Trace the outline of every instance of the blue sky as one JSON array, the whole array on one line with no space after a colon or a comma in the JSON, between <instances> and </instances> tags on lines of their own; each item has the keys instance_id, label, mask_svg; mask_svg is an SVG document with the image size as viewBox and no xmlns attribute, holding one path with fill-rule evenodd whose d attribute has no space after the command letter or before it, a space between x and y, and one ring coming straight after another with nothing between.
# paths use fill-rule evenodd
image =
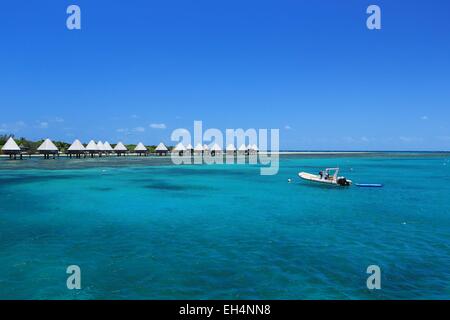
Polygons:
<instances>
[{"instance_id":1,"label":"blue sky","mask_svg":"<svg viewBox=\"0 0 450 320\"><path fill-rule=\"evenodd\" d=\"M82 0L62 1L39 0L30 2L16 1L2 2L0 13L0 132L36 139L48 137L68 141L79 138L86 142L90 139L155 144L161 140L170 143L171 130L182 127L191 129L195 120L202 120L205 128L280 128L280 144L282 149L396 150L450 150L450 3L444 0L418 1L358 1L245 0L89 1ZM366 28L366 7L377 3L382 9L382 30L372 32ZM82 31L69 31L66 27L66 8L71 4L80 5L82 12Z\"/></svg>"}]
</instances>

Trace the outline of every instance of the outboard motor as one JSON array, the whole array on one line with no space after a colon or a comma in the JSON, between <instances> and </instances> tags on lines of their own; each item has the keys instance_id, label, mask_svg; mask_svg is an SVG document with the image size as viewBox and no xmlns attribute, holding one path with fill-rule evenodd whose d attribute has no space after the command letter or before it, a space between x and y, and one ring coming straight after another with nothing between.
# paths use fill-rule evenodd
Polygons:
<instances>
[{"instance_id":1,"label":"outboard motor","mask_svg":"<svg viewBox=\"0 0 450 320\"><path fill-rule=\"evenodd\" d=\"M343 186L349 186L350 184L345 177L341 177L337 178L337 181L336 181L338 185Z\"/></svg>"}]
</instances>

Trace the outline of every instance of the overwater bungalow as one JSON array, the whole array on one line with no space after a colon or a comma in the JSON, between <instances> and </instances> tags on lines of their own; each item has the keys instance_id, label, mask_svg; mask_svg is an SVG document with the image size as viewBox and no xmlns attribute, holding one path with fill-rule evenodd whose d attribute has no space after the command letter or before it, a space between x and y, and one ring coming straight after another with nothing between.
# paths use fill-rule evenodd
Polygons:
<instances>
[{"instance_id":1,"label":"overwater bungalow","mask_svg":"<svg viewBox=\"0 0 450 320\"><path fill-rule=\"evenodd\" d=\"M9 155L9 158L12 159L16 159L18 154L20 157L20 159L22 159L22 155L20 147L17 144L12 137L10 137L2 148L2 153Z\"/></svg>"},{"instance_id":2,"label":"overwater bungalow","mask_svg":"<svg viewBox=\"0 0 450 320\"><path fill-rule=\"evenodd\" d=\"M162 155L166 156L169 150L168 149L164 144L164 143L161 142L155 149L155 153L159 156L164 156Z\"/></svg>"},{"instance_id":3,"label":"overwater bungalow","mask_svg":"<svg viewBox=\"0 0 450 320\"><path fill-rule=\"evenodd\" d=\"M220 155L222 153L222 149L216 142L211 148L211 155L213 156Z\"/></svg>"},{"instance_id":4,"label":"overwater bungalow","mask_svg":"<svg viewBox=\"0 0 450 320\"><path fill-rule=\"evenodd\" d=\"M249 144L248 147L248 153L251 154L257 154L259 150L256 144Z\"/></svg>"},{"instance_id":5,"label":"overwater bungalow","mask_svg":"<svg viewBox=\"0 0 450 320\"><path fill-rule=\"evenodd\" d=\"M99 152L98 149L97 145L92 139L85 148L85 151L92 157Z\"/></svg>"},{"instance_id":6,"label":"overwater bungalow","mask_svg":"<svg viewBox=\"0 0 450 320\"><path fill-rule=\"evenodd\" d=\"M37 150L39 153L44 155L44 159L49 159L51 154L53 157L53 159L55 159L55 155L59 155L59 151L55 144L49 139L48 138L44 140L44 141L37 149Z\"/></svg>"},{"instance_id":7,"label":"overwater bungalow","mask_svg":"<svg viewBox=\"0 0 450 320\"><path fill-rule=\"evenodd\" d=\"M98 153L101 158L102 154L106 153L105 152L104 143L103 145L102 141L99 141L97 144Z\"/></svg>"},{"instance_id":8,"label":"overwater bungalow","mask_svg":"<svg viewBox=\"0 0 450 320\"><path fill-rule=\"evenodd\" d=\"M148 152L148 150L144 145L143 143L139 142L137 146L135 147L134 152L140 156L142 156L142 155L146 156Z\"/></svg>"},{"instance_id":9,"label":"overwater bungalow","mask_svg":"<svg viewBox=\"0 0 450 320\"><path fill-rule=\"evenodd\" d=\"M72 157L72 155L75 155L76 158L80 158L82 154L86 153L85 152L85 148L81 142L79 141L81 140L76 139L69 147L67 150L67 155L68 153L69 157Z\"/></svg>"},{"instance_id":10,"label":"overwater bungalow","mask_svg":"<svg viewBox=\"0 0 450 320\"><path fill-rule=\"evenodd\" d=\"M244 155L247 154L248 150L248 149L245 144L242 144L238 149L238 154Z\"/></svg>"},{"instance_id":11,"label":"overwater bungalow","mask_svg":"<svg viewBox=\"0 0 450 320\"><path fill-rule=\"evenodd\" d=\"M236 147L232 144L228 144L226 148L226 153L229 155L235 155L236 153Z\"/></svg>"},{"instance_id":12,"label":"overwater bungalow","mask_svg":"<svg viewBox=\"0 0 450 320\"><path fill-rule=\"evenodd\" d=\"M110 142L106 141L103 143L104 149L106 154L109 155L113 153L113 149L109 143Z\"/></svg>"},{"instance_id":13,"label":"overwater bungalow","mask_svg":"<svg viewBox=\"0 0 450 320\"><path fill-rule=\"evenodd\" d=\"M189 143L186 147L186 153L190 155L193 154L193 150L194 152L193 146Z\"/></svg>"},{"instance_id":14,"label":"overwater bungalow","mask_svg":"<svg viewBox=\"0 0 450 320\"><path fill-rule=\"evenodd\" d=\"M181 156L186 152L186 148L182 143L178 143L172 151L174 153L178 153L180 157Z\"/></svg>"},{"instance_id":15,"label":"overwater bungalow","mask_svg":"<svg viewBox=\"0 0 450 320\"><path fill-rule=\"evenodd\" d=\"M203 150L204 150L202 145L203 144L199 143L195 146L194 150L194 154L197 155L201 155L203 154Z\"/></svg>"},{"instance_id":16,"label":"overwater bungalow","mask_svg":"<svg viewBox=\"0 0 450 320\"><path fill-rule=\"evenodd\" d=\"M209 145L204 144L203 147L203 154L209 154L210 150L211 149L207 146Z\"/></svg>"},{"instance_id":17,"label":"overwater bungalow","mask_svg":"<svg viewBox=\"0 0 450 320\"><path fill-rule=\"evenodd\" d=\"M118 156L125 155L128 151L128 150L122 142L118 142L116 146L115 146L113 150L117 155Z\"/></svg>"}]
</instances>

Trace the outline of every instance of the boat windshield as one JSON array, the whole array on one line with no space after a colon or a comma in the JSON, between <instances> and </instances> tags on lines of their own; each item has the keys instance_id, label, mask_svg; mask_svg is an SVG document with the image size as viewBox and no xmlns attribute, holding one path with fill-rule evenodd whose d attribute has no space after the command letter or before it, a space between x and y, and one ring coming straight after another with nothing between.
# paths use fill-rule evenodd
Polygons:
<instances>
[{"instance_id":1,"label":"boat windshield","mask_svg":"<svg viewBox=\"0 0 450 320\"><path fill-rule=\"evenodd\" d=\"M339 172L339 168L327 168L325 171L325 178L330 179L336 180Z\"/></svg>"}]
</instances>

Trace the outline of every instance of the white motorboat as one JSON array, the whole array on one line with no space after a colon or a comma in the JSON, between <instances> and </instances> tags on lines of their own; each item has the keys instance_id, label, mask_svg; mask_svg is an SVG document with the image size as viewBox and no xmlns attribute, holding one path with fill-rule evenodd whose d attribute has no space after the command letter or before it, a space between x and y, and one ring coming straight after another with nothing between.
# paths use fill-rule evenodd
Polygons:
<instances>
[{"instance_id":1,"label":"white motorboat","mask_svg":"<svg viewBox=\"0 0 450 320\"><path fill-rule=\"evenodd\" d=\"M342 176L338 176L339 168L328 168L323 171L321 171L318 175L312 174L306 172L302 172L298 173L299 177L305 180L320 183L329 185L344 186L348 186L352 184L352 181Z\"/></svg>"}]
</instances>

